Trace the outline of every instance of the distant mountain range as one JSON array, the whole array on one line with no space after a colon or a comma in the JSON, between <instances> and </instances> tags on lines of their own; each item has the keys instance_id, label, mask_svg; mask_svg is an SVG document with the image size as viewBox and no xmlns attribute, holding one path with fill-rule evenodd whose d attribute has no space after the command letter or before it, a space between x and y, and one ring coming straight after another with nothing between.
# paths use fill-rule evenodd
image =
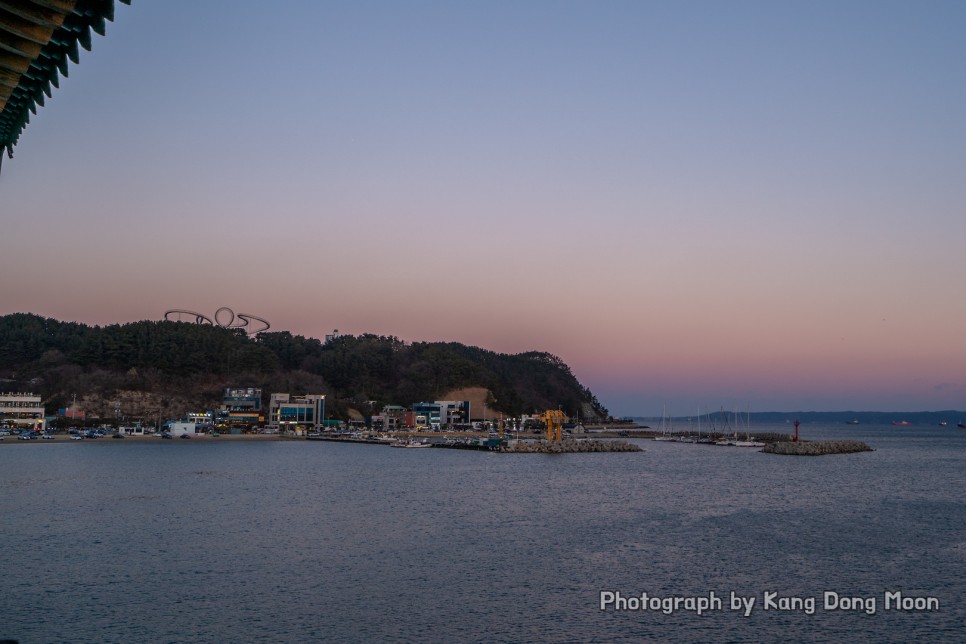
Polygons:
<instances>
[{"instance_id":1,"label":"distant mountain range","mask_svg":"<svg viewBox=\"0 0 966 644\"><path fill-rule=\"evenodd\" d=\"M954 410L905 412L851 411L815 412L751 412L750 419L752 426L759 424L776 424L798 420L804 424L814 423L843 424L857 420L860 425L874 425L889 424L895 421L907 421L913 425L938 426L941 420L955 426L961 419L966 420L966 412ZM717 412L701 415L701 423L719 423L721 419L735 418L734 412ZM660 417L633 417L637 421L652 425L660 421ZM684 416L671 419L675 424L688 421L689 417L694 422L698 422L698 416ZM742 411L738 413L742 423L750 416Z\"/></svg>"}]
</instances>

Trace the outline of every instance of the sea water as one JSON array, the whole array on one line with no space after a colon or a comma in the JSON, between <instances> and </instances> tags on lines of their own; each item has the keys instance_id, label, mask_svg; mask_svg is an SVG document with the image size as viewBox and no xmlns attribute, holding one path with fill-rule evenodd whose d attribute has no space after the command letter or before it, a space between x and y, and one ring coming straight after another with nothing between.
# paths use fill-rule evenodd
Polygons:
<instances>
[{"instance_id":1,"label":"sea water","mask_svg":"<svg viewBox=\"0 0 966 644\"><path fill-rule=\"evenodd\" d=\"M966 627L966 429L801 426L804 438L852 437L870 443L875 452L817 457L763 455L755 449L641 441L644 453L539 455L443 450L394 450L379 446L317 442L144 441L13 445L0 447L0 577L5 598L0 637L32 642L410 641L415 642L858 641L961 641Z\"/></svg>"}]
</instances>

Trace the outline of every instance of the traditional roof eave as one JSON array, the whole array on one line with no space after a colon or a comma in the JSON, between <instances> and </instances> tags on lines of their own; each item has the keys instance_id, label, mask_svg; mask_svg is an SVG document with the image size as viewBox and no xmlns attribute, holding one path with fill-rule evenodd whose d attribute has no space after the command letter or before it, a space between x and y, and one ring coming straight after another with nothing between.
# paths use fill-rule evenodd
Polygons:
<instances>
[{"instance_id":1,"label":"traditional roof eave","mask_svg":"<svg viewBox=\"0 0 966 644\"><path fill-rule=\"evenodd\" d=\"M29 122L30 112L36 114L38 105L44 106L44 96L51 97L53 88L59 87L59 73L66 77L68 73L68 60L79 63L79 43L86 51L91 49L92 31L104 36L107 21L114 21L114 0L0 0L0 164L4 148L10 158L21 133ZM126 5L132 0L119 0Z\"/></svg>"}]
</instances>

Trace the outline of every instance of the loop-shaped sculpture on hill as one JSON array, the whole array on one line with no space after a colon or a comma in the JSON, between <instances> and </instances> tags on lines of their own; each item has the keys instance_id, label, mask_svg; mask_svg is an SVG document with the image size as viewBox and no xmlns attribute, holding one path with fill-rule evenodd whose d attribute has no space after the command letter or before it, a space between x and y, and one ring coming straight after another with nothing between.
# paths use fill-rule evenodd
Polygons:
<instances>
[{"instance_id":1,"label":"loop-shaped sculpture on hill","mask_svg":"<svg viewBox=\"0 0 966 644\"><path fill-rule=\"evenodd\" d=\"M184 321L181 316L193 317L196 324L205 324L230 329L243 329L250 336L267 330L271 327L268 321L260 317L244 313L236 313L228 307L222 307L217 310L212 318L198 312L181 309L174 309L164 312L164 321Z\"/></svg>"}]
</instances>

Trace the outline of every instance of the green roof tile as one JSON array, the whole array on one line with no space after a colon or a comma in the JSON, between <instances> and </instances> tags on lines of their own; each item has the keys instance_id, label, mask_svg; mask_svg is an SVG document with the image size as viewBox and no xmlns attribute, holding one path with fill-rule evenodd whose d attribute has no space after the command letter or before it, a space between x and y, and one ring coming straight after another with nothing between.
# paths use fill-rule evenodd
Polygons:
<instances>
[{"instance_id":1,"label":"green roof tile","mask_svg":"<svg viewBox=\"0 0 966 644\"><path fill-rule=\"evenodd\" d=\"M59 87L58 73L67 78L69 66L68 60L79 63L79 44L88 52L92 45L92 32L105 35L107 21L113 21L115 0L1 0L0 5L0 165L3 151L10 157L21 133L29 122L29 113L36 113L38 105L44 106L45 96L52 97L52 88ZM118 0L126 5L132 0Z\"/></svg>"}]
</instances>

